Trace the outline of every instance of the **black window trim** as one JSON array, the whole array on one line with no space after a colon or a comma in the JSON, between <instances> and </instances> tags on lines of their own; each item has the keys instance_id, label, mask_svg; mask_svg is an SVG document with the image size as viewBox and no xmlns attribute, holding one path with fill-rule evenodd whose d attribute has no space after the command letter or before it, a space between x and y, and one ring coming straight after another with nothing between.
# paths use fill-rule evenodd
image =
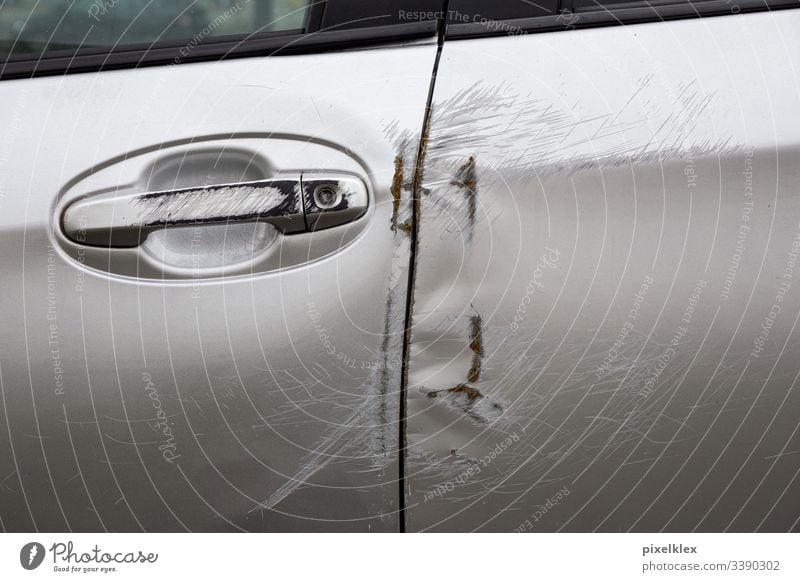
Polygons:
<instances>
[{"instance_id":1,"label":"black window trim","mask_svg":"<svg viewBox=\"0 0 800 582\"><path fill-rule=\"evenodd\" d=\"M445 40L454 40L487 37L519 35L600 27L728 15L795 8L800 8L799 0L706 0L694 2L675 3L668 0L654 0L649 6L632 6L625 4L580 7L573 11L571 0L561 0L559 14L493 22L490 27L482 23L448 24Z\"/></svg>"}]
</instances>

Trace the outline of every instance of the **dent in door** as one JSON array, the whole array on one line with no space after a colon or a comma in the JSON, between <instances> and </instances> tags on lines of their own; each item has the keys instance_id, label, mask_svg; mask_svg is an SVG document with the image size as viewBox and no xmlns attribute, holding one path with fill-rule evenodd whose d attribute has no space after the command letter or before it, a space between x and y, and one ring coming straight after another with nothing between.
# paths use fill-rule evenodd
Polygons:
<instances>
[{"instance_id":1,"label":"dent in door","mask_svg":"<svg viewBox=\"0 0 800 582\"><path fill-rule=\"evenodd\" d=\"M793 283L800 240L800 207L797 200L800 124L786 116L799 105L779 62L758 78L741 72L760 68L771 50L791 58L782 46L740 45L744 27L766 37L776 24L763 15L651 26L645 39L637 26L580 32L583 41L570 46L577 32L446 44L437 83L424 175L409 380L408 529L525 531L588 530L787 530L797 526L797 460L786 455L799 441L790 409L798 407L795 323L800 312L800 296ZM717 58L740 63L739 75L725 76L716 69ZM662 54L669 37L687 39L680 54ZM475 321L480 320L480 368L476 367ZM483 82L465 80L464 71L477 71Z\"/></svg>"}]
</instances>

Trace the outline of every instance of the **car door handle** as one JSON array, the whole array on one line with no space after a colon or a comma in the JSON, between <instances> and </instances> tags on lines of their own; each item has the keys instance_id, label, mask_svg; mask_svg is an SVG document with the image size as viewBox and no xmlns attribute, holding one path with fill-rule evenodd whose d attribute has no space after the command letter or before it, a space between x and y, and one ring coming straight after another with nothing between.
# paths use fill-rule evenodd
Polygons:
<instances>
[{"instance_id":1,"label":"car door handle","mask_svg":"<svg viewBox=\"0 0 800 582\"><path fill-rule=\"evenodd\" d=\"M124 195L106 194L87 197L76 201L65 209L62 220L63 231L69 239L82 245L121 248L135 247L141 244L151 232L168 227L254 222L267 222L285 234L308 232L340 226L356 220L367 212L369 201L366 185L359 177L342 174L321 174L309 173L241 183L213 185Z\"/></svg>"}]
</instances>

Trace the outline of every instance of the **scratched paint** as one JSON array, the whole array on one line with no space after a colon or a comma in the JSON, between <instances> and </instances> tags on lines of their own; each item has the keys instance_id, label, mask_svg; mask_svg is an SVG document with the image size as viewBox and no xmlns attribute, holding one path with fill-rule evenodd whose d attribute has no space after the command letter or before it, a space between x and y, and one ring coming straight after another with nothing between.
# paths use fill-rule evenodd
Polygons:
<instances>
[{"instance_id":1,"label":"scratched paint","mask_svg":"<svg viewBox=\"0 0 800 582\"><path fill-rule=\"evenodd\" d=\"M370 373L362 382L366 393L353 408L351 416L328 434L316 449L302 460L301 468L267 499L253 507L250 511L255 512L278 507L280 503L310 481L331 463L350 455L363 456L370 459L370 470L389 473L396 467L400 435L397 424L400 414L399 400L401 392L403 338L404 334L410 246L411 242L407 228L401 228L411 222L411 194L418 142L411 129L400 130L397 123L393 123L385 131L386 137L397 150L389 193L391 197L390 225L393 249L390 264L390 275L386 283L382 330L379 347L371 355Z\"/></svg>"},{"instance_id":2,"label":"scratched paint","mask_svg":"<svg viewBox=\"0 0 800 582\"><path fill-rule=\"evenodd\" d=\"M146 193L138 195L90 196L77 200L66 208L63 221L65 233L71 240L87 245L122 247L137 247L154 229L165 226L180 226L204 223L233 223L260 220L268 221L285 233L301 232L307 229L300 183L298 179L215 185Z\"/></svg>"},{"instance_id":3,"label":"scratched paint","mask_svg":"<svg viewBox=\"0 0 800 582\"><path fill-rule=\"evenodd\" d=\"M203 83L212 66L149 68L136 72L142 82L131 85L124 75L101 75L91 84L80 78L38 80L18 108L0 108L0 125L7 128L19 114L19 136L51 136L39 153L35 184L30 179L33 140L11 149L8 167L18 168L3 204L2 262L8 294L3 309L4 344L17 346L0 354L6 415L0 415L0 522L13 531L399 531L398 473L401 334L384 337L385 330L404 329L409 235L402 229L391 230L393 161L399 150L386 126L417 135L422 126L429 87L436 47L435 39L402 46L274 59L237 59L213 68L214 84ZM84 265L80 255L61 252L56 209L93 192L136 192L242 181L242 161L260 160L250 181L297 172L339 172L361 178L369 187L371 207L359 224L275 238L276 268L265 271L193 276L174 281L141 274L136 249L86 249L107 260ZM70 94L53 117L37 115L60 89ZM12 104L21 88L13 81L0 85L0 101ZM153 200L144 204L146 221L165 218ZM142 112L135 132L120 111ZM408 198L399 205L399 225L409 221ZM167 463L159 447L167 444L180 456ZM90 148L70 147L70 135L80 135ZM338 88L321 97L317 84ZM55 394L56 366L63 386ZM130 270L120 274L118 264L127 260ZM220 87L225 87L225 106L219 106ZM57 317L48 321L48 305Z\"/></svg>"},{"instance_id":4,"label":"scratched paint","mask_svg":"<svg viewBox=\"0 0 800 582\"><path fill-rule=\"evenodd\" d=\"M236 218L275 214L291 214L302 212L299 195L299 191L293 182L287 182L286 188L270 185L235 185L219 187L207 187L200 189L188 189L170 193L145 194L138 197L135 203L141 213L131 221L138 226L153 226L169 224L175 221L194 222L203 220Z\"/></svg>"},{"instance_id":5,"label":"scratched paint","mask_svg":"<svg viewBox=\"0 0 800 582\"><path fill-rule=\"evenodd\" d=\"M734 18L702 23L679 22L673 30L638 27L587 31L581 42L563 33L446 44L435 92L421 202L408 393L408 529L516 531L527 521L538 531L705 530L792 529L800 509L791 492L800 463L781 454L797 446L796 426L785 406L800 404L793 382L799 369L789 354L800 348L793 326L800 311L800 294L781 283L800 224L799 177L788 169L800 160L800 120L768 119L753 94L769 95L771 111L796 111L798 97L787 85L778 91L763 80L790 73L777 63L768 77L718 75L716 58L758 70L770 49L785 54L776 41L756 50L738 42L744 32ZM643 56L658 54L677 37L683 39L681 51L655 61ZM551 511L541 511L559 491L568 491ZM784 319L771 308L779 295ZM479 315L480 341L475 342L474 321ZM771 349L760 353L765 334ZM772 26L758 16L756 26Z\"/></svg>"}]
</instances>

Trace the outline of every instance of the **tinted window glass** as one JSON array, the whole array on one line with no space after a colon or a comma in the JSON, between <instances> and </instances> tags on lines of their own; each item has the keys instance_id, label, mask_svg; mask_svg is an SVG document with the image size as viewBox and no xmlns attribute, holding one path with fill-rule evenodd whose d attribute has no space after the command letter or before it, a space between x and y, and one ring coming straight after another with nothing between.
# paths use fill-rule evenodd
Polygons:
<instances>
[{"instance_id":1,"label":"tinted window glass","mask_svg":"<svg viewBox=\"0 0 800 582\"><path fill-rule=\"evenodd\" d=\"M36 53L48 50L173 42L198 43L203 40L217 36L244 34L260 32L298 30L304 26L310 0L0 0L0 56L16 53Z\"/></svg>"},{"instance_id":2,"label":"tinted window glass","mask_svg":"<svg viewBox=\"0 0 800 582\"><path fill-rule=\"evenodd\" d=\"M449 7L448 21L452 24L463 24L480 23L488 27L492 27L492 21L498 21L551 15L557 13L559 0L451 0Z\"/></svg>"}]
</instances>

